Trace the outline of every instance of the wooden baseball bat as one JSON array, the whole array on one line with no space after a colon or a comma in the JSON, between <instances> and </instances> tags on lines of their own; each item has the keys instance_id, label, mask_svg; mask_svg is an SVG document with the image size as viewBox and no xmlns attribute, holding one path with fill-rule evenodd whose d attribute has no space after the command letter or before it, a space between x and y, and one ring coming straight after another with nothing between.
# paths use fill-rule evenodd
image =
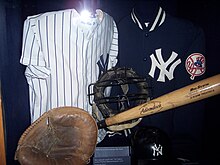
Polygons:
<instances>
[{"instance_id":1,"label":"wooden baseball bat","mask_svg":"<svg viewBox=\"0 0 220 165\"><path fill-rule=\"evenodd\" d=\"M0 164L2 165L6 165L6 155L5 150L6 152L5 147L5 130L4 121L3 110L1 90L1 81L0 84Z\"/></svg>"},{"instance_id":2,"label":"wooden baseball bat","mask_svg":"<svg viewBox=\"0 0 220 165\"><path fill-rule=\"evenodd\" d=\"M140 118L161 112L169 110L198 101L204 99L220 94L220 74L216 75L197 82L176 90L167 94L166 94L154 99L147 102L134 107L128 110L115 115L111 117L105 119L97 123L99 129L103 128L117 124L134 119Z\"/></svg>"}]
</instances>

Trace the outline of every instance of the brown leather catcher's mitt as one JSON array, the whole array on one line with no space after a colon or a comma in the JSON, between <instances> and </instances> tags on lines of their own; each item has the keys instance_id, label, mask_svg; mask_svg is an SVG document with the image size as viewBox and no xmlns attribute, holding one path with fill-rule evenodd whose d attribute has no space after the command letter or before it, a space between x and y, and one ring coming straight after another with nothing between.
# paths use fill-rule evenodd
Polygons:
<instances>
[{"instance_id":1,"label":"brown leather catcher's mitt","mask_svg":"<svg viewBox=\"0 0 220 165\"><path fill-rule=\"evenodd\" d=\"M27 129L22 135L19 140L17 148L15 155L15 160L18 160L20 164L25 165L78 165L83 165L88 164L89 161L94 152L96 146L97 140L97 126L95 121L91 115L85 111L79 108L71 107L59 107L51 110L45 113L38 119L27 128Z\"/></svg>"}]
</instances>

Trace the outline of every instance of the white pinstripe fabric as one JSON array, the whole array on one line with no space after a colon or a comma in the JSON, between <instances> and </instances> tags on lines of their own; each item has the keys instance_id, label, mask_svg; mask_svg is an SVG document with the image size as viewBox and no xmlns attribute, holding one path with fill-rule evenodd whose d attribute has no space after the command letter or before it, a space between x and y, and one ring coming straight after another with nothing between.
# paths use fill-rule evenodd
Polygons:
<instances>
[{"instance_id":1,"label":"white pinstripe fabric","mask_svg":"<svg viewBox=\"0 0 220 165\"><path fill-rule=\"evenodd\" d=\"M88 23L83 23L78 12L74 9L67 9L65 10L49 12L33 16L30 16L25 20L23 30L23 37L22 54L20 59L20 63L27 66L25 73L29 87L30 101L30 107L31 121L33 122L45 112L53 108L63 106L74 106L82 108L91 114L92 108L89 104L88 100L87 91L88 85L96 81L100 73L100 66L98 63L104 63L108 64L102 68L108 69L116 65L118 52L118 33L116 24L112 17L106 13L100 10L97 10L97 16ZM100 61L102 59L105 61Z\"/></svg>"}]
</instances>

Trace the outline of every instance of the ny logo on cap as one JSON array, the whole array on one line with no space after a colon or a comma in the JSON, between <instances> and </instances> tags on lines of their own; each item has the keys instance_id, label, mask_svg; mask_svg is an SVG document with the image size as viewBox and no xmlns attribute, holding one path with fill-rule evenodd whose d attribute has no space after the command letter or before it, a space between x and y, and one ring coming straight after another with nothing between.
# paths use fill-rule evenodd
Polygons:
<instances>
[{"instance_id":1,"label":"ny logo on cap","mask_svg":"<svg viewBox=\"0 0 220 165\"><path fill-rule=\"evenodd\" d=\"M156 156L163 155L163 151L162 150L163 148L159 143L158 147L155 143L152 147L153 151L153 156Z\"/></svg>"}]
</instances>

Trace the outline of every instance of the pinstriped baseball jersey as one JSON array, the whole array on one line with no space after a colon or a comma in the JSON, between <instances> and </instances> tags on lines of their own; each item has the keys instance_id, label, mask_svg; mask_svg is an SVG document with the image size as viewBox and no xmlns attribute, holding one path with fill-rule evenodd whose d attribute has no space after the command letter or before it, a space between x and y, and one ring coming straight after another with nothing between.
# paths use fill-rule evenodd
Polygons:
<instances>
[{"instance_id":1,"label":"pinstriped baseball jersey","mask_svg":"<svg viewBox=\"0 0 220 165\"><path fill-rule=\"evenodd\" d=\"M117 64L118 46L118 34L117 27L113 18L106 13L100 10L96 10L96 15L87 21L83 20L75 9L65 9L67 10L54 11L27 17L27 18L24 22L23 33L22 54L20 59L20 63L26 66L25 74L29 87L30 111L32 123L45 112L55 107L66 106L74 106L82 108L91 114L92 108L89 104L88 97L88 85L96 81L101 72L110 68Z\"/></svg>"}]
</instances>

